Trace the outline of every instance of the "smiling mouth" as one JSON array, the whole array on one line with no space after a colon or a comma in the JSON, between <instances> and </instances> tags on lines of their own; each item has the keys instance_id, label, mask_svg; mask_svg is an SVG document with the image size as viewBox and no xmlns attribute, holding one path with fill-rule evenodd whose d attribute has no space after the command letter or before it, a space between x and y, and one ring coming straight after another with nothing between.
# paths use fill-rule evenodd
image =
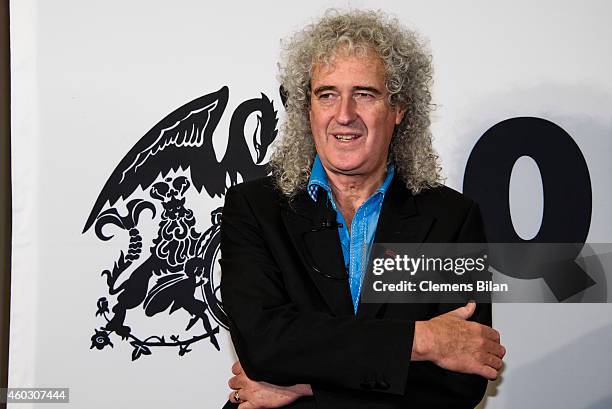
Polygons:
<instances>
[{"instance_id":1,"label":"smiling mouth","mask_svg":"<svg viewBox=\"0 0 612 409\"><path fill-rule=\"evenodd\" d=\"M356 139L360 137L362 135L354 134L337 134L332 136L336 139L340 141L351 141Z\"/></svg>"}]
</instances>

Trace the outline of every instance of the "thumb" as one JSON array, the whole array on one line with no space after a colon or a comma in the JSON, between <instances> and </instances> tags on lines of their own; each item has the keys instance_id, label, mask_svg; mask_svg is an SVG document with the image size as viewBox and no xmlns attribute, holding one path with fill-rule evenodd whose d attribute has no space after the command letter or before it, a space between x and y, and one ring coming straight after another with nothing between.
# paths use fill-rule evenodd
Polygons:
<instances>
[{"instance_id":1,"label":"thumb","mask_svg":"<svg viewBox=\"0 0 612 409\"><path fill-rule=\"evenodd\" d=\"M464 320L468 319L472 316L474 312L476 307L476 303L473 301L469 301L465 306L461 307L449 312L448 314Z\"/></svg>"}]
</instances>

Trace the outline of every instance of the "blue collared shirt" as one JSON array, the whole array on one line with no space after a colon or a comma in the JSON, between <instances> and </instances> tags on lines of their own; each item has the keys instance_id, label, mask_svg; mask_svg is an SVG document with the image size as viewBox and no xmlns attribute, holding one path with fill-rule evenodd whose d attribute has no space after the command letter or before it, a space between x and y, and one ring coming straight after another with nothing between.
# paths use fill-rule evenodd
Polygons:
<instances>
[{"instance_id":1,"label":"blue collared shirt","mask_svg":"<svg viewBox=\"0 0 612 409\"><path fill-rule=\"evenodd\" d=\"M308 186L308 195L316 202L318 192L321 188L326 191L333 208L336 212L336 221L342 225L339 229L339 233L344 260L349 277L349 283L355 314L357 313L363 278L373 241L384 197L394 175L394 168L392 164L388 164L386 177L383 183L356 211L351 224L350 234L345 221L334 200L325 170L322 165L318 155L314 159Z\"/></svg>"}]
</instances>

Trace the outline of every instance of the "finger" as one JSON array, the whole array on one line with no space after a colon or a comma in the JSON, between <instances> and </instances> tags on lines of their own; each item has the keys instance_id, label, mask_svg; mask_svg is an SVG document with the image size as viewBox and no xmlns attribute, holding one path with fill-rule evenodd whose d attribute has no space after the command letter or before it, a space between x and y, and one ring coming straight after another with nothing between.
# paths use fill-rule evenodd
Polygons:
<instances>
[{"instance_id":1,"label":"finger","mask_svg":"<svg viewBox=\"0 0 612 409\"><path fill-rule=\"evenodd\" d=\"M228 386L232 389L237 390L242 388L246 386L246 384L245 380L243 376L238 375L238 376L231 377L228 382Z\"/></svg>"},{"instance_id":2,"label":"finger","mask_svg":"<svg viewBox=\"0 0 612 409\"><path fill-rule=\"evenodd\" d=\"M232 366L231 370L234 375L238 375L243 372L241 365L239 361L236 361Z\"/></svg>"},{"instance_id":3,"label":"finger","mask_svg":"<svg viewBox=\"0 0 612 409\"><path fill-rule=\"evenodd\" d=\"M252 403L248 401L246 401L242 403L238 406L238 409L257 409L259 408Z\"/></svg>"},{"instance_id":4,"label":"finger","mask_svg":"<svg viewBox=\"0 0 612 409\"><path fill-rule=\"evenodd\" d=\"M497 379L498 375L498 371L495 369L487 365L483 365L478 372L478 374L484 377L489 380L493 380Z\"/></svg>"},{"instance_id":5,"label":"finger","mask_svg":"<svg viewBox=\"0 0 612 409\"><path fill-rule=\"evenodd\" d=\"M447 313L447 314L452 315L458 318L465 320L469 319L473 314L475 310L476 306L476 302L470 301L465 306L461 307L458 308Z\"/></svg>"},{"instance_id":6,"label":"finger","mask_svg":"<svg viewBox=\"0 0 612 409\"><path fill-rule=\"evenodd\" d=\"M494 355L490 354L485 354L485 356L484 363L497 371L501 369L503 365L503 361L498 357Z\"/></svg>"},{"instance_id":7,"label":"finger","mask_svg":"<svg viewBox=\"0 0 612 409\"><path fill-rule=\"evenodd\" d=\"M233 403L240 403L235 399L235 395L236 391L231 391L229 395L229 401Z\"/></svg>"},{"instance_id":8,"label":"finger","mask_svg":"<svg viewBox=\"0 0 612 409\"><path fill-rule=\"evenodd\" d=\"M484 358L485 353L478 353L473 355L471 360L460 372L479 375L487 379L492 380L496 379L498 374L497 370L490 366L484 363L488 359Z\"/></svg>"},{"instance_id":9,"label":"finger","mask_svg":"<svg viewBox=\"0 0 612 409\"><path fill-rule=\"evenodd\" d=\"M482 335L486 338L498 343L500 342L500 333L496 330L488 326L484 325L481 324Z\"/></svg>"},{"instance_id":10,"label":"finger","mask_svg":"<svg viewBox=\"0 0 612 409\"><path fill-rule=\"evenodd\" d=\"M505 356L506 350L502 345L495 342L489 340L485 340L483 344L483 348L484 352L494 355L501 359Z\"/></svg>"},{"instance_id":11,"label":"finger","mask_svg":"<svg viewBox=\"0 0 612 409\"><path fill-rule=\"evenodd\" d=\"M252 398L251 394L250 393L247 389L240 389L239 391L240 403L242 404L247 402L251 400ZM251 404L251 405L255 406L252 401Z\"/></svg>"},{"instance_id":12,"label":"finger","mask_svg":"<svg viewBox=\"0 0 612 409\"><path fill-rule=\"evenodd\" d=\"M495 380L498 375L498 370L487 364L487 362L493 362L483 353L479 353L474 357L474 361L469 365L469 369L465 373L471 373L479 375L487 379L491 380Z\"/></svg>"}]
</instances>

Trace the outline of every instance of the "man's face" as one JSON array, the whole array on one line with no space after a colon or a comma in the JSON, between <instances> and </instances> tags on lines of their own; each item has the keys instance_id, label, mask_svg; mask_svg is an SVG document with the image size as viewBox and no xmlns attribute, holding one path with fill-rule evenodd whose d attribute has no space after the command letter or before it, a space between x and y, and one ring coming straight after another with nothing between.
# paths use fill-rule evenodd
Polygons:
<instances>
[{"instance_id":1,"label":"man's face","mask_svg":"<svg viewBox=\"0 0 612 409\"><path fill-rule=\"evenodd\" d=\"M330 66L318 65L313 66L311 82L311 101L310 116L311 128L317 151L325 170L346 175L373 175L385 167L390 143L395 125L401 122L404 111L388 104L388 92L385 86L384 66L382 60L371 51L363 55L350 55L336 54Z\"/></svg>"}]
</instances>

